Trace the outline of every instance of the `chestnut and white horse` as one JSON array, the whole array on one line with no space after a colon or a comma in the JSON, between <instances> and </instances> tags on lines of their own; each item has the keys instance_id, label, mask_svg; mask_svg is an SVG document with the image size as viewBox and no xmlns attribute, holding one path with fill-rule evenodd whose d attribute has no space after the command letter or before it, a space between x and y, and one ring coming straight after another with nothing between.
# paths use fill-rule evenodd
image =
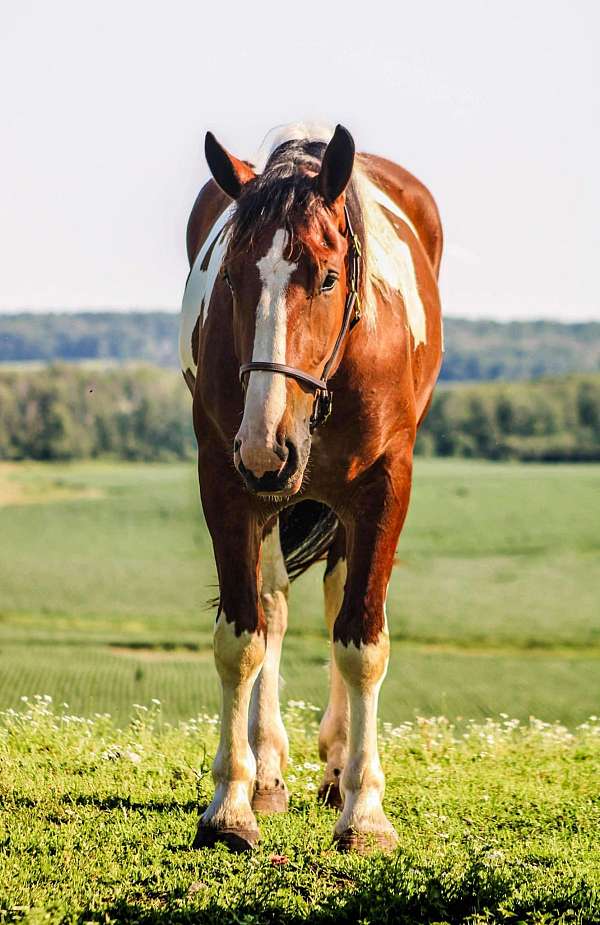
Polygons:
<instances>
[{"instance_id":1,"label":"chestnut and white horse","mask_svg":"<svg viewBox=\"0 0 600 925\"><path fill-rule=\"evenodd\" d=\"M252 163L232 156L208 132L205 151L212 178L197 196L186 232L190 271L183 300L180 345L183 374L192 393L202 505L213 542L220 589L213 650L222 688L221 740L213 766L215 796L201 818L195 843L199 848L222 840L237 849L250 848L259 837L255 813L287 809L286 764L289 746L278 706L279 661L288 618L288 581L326 555L325 611L332 647L330 700L320 726L319 747L325 766L320 796L341 811L333 836L341 849L391 848L398 838L382 807L384 783L377 747L377 704L388 661L389 641L385 602L395 551L409 503L414 439L428 408L441 363L442 331L437 280L442 248L442 231L436 204L427 189L404 169L375 155L357 154L349 131L295 124L271 131Z\"/></svg>"}]
</instances>

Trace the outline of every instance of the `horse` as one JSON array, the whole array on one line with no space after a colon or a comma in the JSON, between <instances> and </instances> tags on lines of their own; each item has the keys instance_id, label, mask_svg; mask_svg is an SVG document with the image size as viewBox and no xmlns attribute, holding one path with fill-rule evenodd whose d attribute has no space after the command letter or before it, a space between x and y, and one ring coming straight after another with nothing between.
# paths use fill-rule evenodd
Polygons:
<instances>
[{"instance_id":1,"label":"horse","mask_svg":"<svg viewBox=\"0 0 600 925\"><path fill-rule=\"evenodd\" d=\"M186 230L190 269L183 300L180 333L181 370L191 392L202 508L214 546L219 592L214 637L214 658L222 689L220 740L212 768L214 797L200 818L193 847L209 847L221 841L234 850L250 850L260 838L255 812L284 812L289 802L284 778L289 746L279 706L279 662L288 620L288 582L325 557L325 612L331 647L329 702L319 727L319 752L325 767L318 797L341 810L332 836L339 850L392 850L398 835L383 811L384 778L378 755L377 728L378 695L387 669L390 646L385 601L397 545L409 503L415 435L427 412L441 364L443 347L438 275L443 246L439 211L429 190L405 169L379 156L357 153L349 130L298 123L272 130L252 160L240 160L207 132L204 151L212 177L196 197Z\"/></svg>"}]
</instances>

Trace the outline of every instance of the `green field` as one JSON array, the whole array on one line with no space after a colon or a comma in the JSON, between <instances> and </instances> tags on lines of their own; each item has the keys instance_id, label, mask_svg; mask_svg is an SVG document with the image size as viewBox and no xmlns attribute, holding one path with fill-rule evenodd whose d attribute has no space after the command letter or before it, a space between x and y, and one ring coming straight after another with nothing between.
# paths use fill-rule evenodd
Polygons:
<instances>
[{"instance_id":1,"label":"green field","mask_svg":"<svg viewBox=\"0 0 600 925\"><path fill-rule=\"evenodd\" d=\"M216 746L218 692L211 648L215 580L209 538L200 513L193 465L68 464L0 464L0 922L57 923L284 923L415 923L522 923L580 925L600 921L599 799L600 759L600 533L598 522L600 466L530 467L418 459L411 512L401 542L389 594L392 658L382 697L382 759L387 778L385 806L400 835L399 848L391 859L343 857L330 847L335 814L314 801L319 777L316 726L326 695L327 642L322 619L321 566L294 585L282 673L293 760L287 774L292 801L288 815L261 819L262 842L250 857L190 850L198 812L212 791L208 769Z\"/></svg>"},{"instance_id":2,"label":"green field","mask_svg":"<svg viewBox=\"0 0 600 925\"><path fill-rule=\"evenodd\" d=\"M205 805L211 788L205 756L215 753L216 728L207 716L169 727L155 713L138 710L132 724L120 731L106 718L85 719L38 700L0 719L0 921L36 923L105 923L257 925L341 925L396 925L514 923L586 925L600 921L600 870L599 829L600 724L591 721L574 730L535 722L521 726L508 719L468 725L460 732L441 719L384 728L381 738L382 761L387 777L385 806L399 833L399 847L392 858L340 856L330 845L335 813L316 804L315 791L319 780L314 711L293 707L285 716L293 747L287 780L292 794L289 814L260 818L261 842L251 856L232 855L222 846L206 851L190 850L199 806Z\"/></svg>"},{"instance_id":3,"label":"green field","mask_svg":"<svg viewBox=\"0 0 600 925\"><path fill-rule=\"evenodd\" d=\"M410 515L400 543L387 606L392 638L392 659L382 694L382 719L396 723L421 715L478 718L500 714L575 724L600 711L600 466L526 466L418 459ZM218 690L212 661L211 636L214 613L205 603L216 591L209 537L200 513L194 465L88 463L65 465L21 463L0 465L0 708L17 706L22 695L47 694L80 713L109 712L120 722L128 717L132 703L161 699L164 716L173 721L218 708ZM290 626L283 661L284 699L302 699L324 705L328 650L323 623L320 566L292 586Z\"/></svg>"}]
</instances>

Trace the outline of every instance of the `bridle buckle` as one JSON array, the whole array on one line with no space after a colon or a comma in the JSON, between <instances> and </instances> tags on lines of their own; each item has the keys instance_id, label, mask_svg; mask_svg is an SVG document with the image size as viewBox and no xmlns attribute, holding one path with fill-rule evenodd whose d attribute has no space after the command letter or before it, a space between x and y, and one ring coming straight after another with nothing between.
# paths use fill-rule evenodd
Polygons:
<instances>
[{"instance_id":1,"label":"bridle buckle","mask_svg":"<svg viewBox=\"0 0 600 925\"><path fill-rule=\"evenodd\" d=\"M331 391L327 390L319 390L315 395L312 412L309 422L311 435L317 427L326 422L330 415L332 410L333 397Z\"/></svg>"}]
</instances>

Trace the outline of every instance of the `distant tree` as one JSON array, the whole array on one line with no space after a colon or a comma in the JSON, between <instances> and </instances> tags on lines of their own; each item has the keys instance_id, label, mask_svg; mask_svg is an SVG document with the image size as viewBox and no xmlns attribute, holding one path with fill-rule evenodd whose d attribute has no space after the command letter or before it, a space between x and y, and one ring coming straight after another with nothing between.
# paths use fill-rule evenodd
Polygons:
<instances>
[{"instance_id":1,"label":"distant tree","mask_svg":"<svg viewBox=\"0 0 600 925\"><path fill-rule=\"evenodd\" d=\"M588 428L597 435L600 435L600 381L584 380L577 385L577 413L579 424L583 427Z\"/></svg>"}]
</instances>

